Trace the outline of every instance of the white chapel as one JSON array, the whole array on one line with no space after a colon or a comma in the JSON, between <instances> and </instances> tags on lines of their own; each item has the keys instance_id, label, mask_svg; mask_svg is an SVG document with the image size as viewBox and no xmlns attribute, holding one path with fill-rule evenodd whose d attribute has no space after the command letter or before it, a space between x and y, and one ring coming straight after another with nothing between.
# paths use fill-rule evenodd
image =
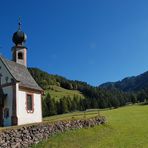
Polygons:
<instances>
[{"instance_id":1,"label":"white chapel","mask_svg":"<svg viewBox=\"0 0 148 148\"><path fill-rule=\"evenodd\" d=\"M19 21L19 26L17 32L14 33L12 39L14 43L14 45L12 48L12 61L5 58L6 57L0 56L0 126L5 126L20 125L32 123L41 122L42 120L42 109L41 96L43 92L42 87L41 89L29 72L27 68L27 49L25 46L25 42L27 38L26 34L21 30L21 24Z\"/></svg>"}]
</instances>

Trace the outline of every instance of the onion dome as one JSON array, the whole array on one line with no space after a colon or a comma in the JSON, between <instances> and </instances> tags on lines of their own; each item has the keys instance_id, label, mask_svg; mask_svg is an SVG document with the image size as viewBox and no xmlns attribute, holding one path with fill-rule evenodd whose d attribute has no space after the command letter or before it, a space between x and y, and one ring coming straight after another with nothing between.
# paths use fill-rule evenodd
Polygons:
<instances>
[{"instance_id":1,"label":"onion dome","mask_svg":"<svg viewBox=\"0 0 148 148\"><path fill-rule=\"evenodd\" d=\"M13 39L13 41L16 45L21 44L22 44L26 41L27 37L25 33L21 31L18 31L14 33L13 36L12 41Z\"/></svg>"},{"instance_id":2,"label":"onion dome","mask_svg":"<svg viewBox=\"0 0 148 148\"><path fill-rule=\"evenodd\" d=\"M16 44L14 45L18 45L19 43L19 45L23 45L23 42L24 44L27 39L27 35L22 31L21 30L21 24L20 19L18 24L19 25L18 30L18 31L13 34L13 36L12 41Z\"/></svg>"}]
</instances>

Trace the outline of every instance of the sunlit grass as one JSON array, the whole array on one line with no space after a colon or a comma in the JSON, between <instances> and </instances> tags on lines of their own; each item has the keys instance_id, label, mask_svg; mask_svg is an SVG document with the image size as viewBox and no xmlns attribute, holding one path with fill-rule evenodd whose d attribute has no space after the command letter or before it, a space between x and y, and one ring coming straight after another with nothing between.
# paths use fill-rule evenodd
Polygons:
<instances>
[{"instance_id":1,"label":"sunlit grass","mask_svg":"<svg viewBox=\"0 0 148 148\"><path fill-rule=\"evenodd\" d=\"M105 125L97 126L93 128L82 129L70 131L50 137L49 140L43 142L33 147L42 148L49 148L47 147L56 148L147 148L148 146L148 141L147 143L148 135L148 106L146 105L144 106L140 105L136 105L134 106L130 106L111 110L101 111L102 116L103 115L107 117L108 123ZM55 121L57 117L59 121L60 116L57 116L55 117ZM92 111L92 113L96 113L97 116L97 111ZM65 120L68 115L64 115L60 117L65 116ZM53 116L51 119L54 118Z\"/></svg>"},{"instance_id":2,"label":"sunlit grass","mask_svg":"<svg viewBox=\"0 0 148 148\"><path fill-rule=\"evenodd\" d=\"M83 94L80 92L76 90L71 90L65 89L61 87L53 85L51 85L49 90L46 91L46 93L50 92L49 93L53 99L54 98L56 100L58 100L63 97L69 97L74 98L72 97L77 96L83 98L84 98Z\"/></svg>"},{"instance_id":3,"label":"sunlit grass","mask_svg":"<svg viewBox=\"0 0 148 148\"><path fill-rule=\"evenodd\" d=\"M69 113L58 115L47 117L43 119L43 122L53 122L61 120L69 120L73 119L71 120L76 119L81 119L95 117L101 115L100 113L102 112L100 111L107 110L109 109L91 109L93 110L81 111L80 113L80 111Z\"/></svg>"}]
</instances>

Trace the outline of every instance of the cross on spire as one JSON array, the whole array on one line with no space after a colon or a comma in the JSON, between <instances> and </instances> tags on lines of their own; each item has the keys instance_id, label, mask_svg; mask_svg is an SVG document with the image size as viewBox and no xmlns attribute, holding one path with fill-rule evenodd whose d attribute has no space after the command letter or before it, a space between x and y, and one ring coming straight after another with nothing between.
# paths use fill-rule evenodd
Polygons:
<instances>
[{"instance_id":1,"label":"cross on spire","mask_svg":"<svg viewBox=\"0 0 148 148\"><path fill-rule=\"evenodd\" d=\"M19 17L18 22L18 28L19 32L21 29L21 25L22 25L21 21L21 17Z\"/></svg>"}]
</instances>

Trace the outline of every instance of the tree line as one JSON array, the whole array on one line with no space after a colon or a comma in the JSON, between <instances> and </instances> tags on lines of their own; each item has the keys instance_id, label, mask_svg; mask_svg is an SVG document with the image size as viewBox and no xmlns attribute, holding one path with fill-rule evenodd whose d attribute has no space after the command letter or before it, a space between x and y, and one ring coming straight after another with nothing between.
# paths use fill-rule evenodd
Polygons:
<instances>
[{"instance_id":1,"label":"tree line","mask_svg":"<svg viewBox=\"0 0 148 148\"><path fill-rule=\"evenodd\" d=\"M95 87L90 85L85 82L78 81L68 80L66 78L56 75L51 75L38 69L34 68L30 68L29 70L32 75L39 85L45 90L46 90L50 89L50 85L56 85L66 89L73 90L77 90L81 92L85 97L83 99L78 96L74 96L73 98L69 97L70 96L59 98L59 100L58 101L53 98L52 99L49 93L47 93L45 97L44 95L42 102L43 108L43 116L47 116L66 113L78 110L84 110L92 108L116 108L131 103L144 102L148 100L148 89L142 89L138 91L133 91L125 92L114 87L106 88L99 87Z\"/></svg>"},{"instance_id":2,"label":"tree line","mask_svg":"<svg viewBox=\"0 0 148 148\"><path fill-rule=\"evenodd\" d=\"M132 93L134 92L128 93L122 92L118 90L108 90L97 88L97 90L93 91L87 90L87 95L89 95L85 98L82 98L76 95L72 98L69 96L65 96L59 99L60 100L55 100L53 97L52 99L49 93L45 94L47 95L43 98L42 102L43 110L43 116L49 116L53 115L66 113L74 111L84 111L87 109L94 109L98 108L102 109L104 108L108 108L112 109L113 108L117 108L125 105L131 103L133 104L139 102L143 102L148 99L148 95L146 95L145 91L140 91L137 93Z\"/></svg>"}]
</instances>

